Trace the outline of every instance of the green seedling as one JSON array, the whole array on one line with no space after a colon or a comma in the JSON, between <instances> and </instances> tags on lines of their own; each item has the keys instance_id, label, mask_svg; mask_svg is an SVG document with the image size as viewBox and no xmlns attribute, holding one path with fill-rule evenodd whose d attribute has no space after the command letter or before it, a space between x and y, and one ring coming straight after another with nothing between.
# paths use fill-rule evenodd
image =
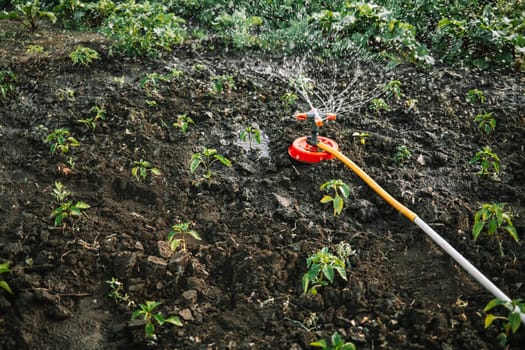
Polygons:
<instances>
[{"instance_id":1,"label":"green seedling","mask_svg":"<svg viewBox=\"0 0 525 350\"><path fill-rule=\"evenodd\" d=\"M350 187L341 180L333 180L328 181L321 185L320 190L328 191L332 190L334 192L334 196L329 195L325 194L320 201L322 204L331 202L333 203L334 215L335 216L339 215L342 211L344 204L344 200L349 197L350 191Z\"/></svg>"},{"instance_id":2,"label":"green seedling","mask_svg":"<svg viewBox=\"0 0 525 350\"><path fill-rule=\"evenodd\" d=\"M194 230L189 230L189 223L185 222L185 223L176 224L172 226L170 231L167 237L168 242L172 250L175 251L180 245L183 252L186 252L186 235L190 235L192 237L197 240L201 240L199 233ZM178 236L181 238L174 238Z\"/></svg>"},{"instance_id":3,"label":"green seedling","mask_svg":"<svg viewBox=\"0 0 525 350\"><path fill-rule=\"evenodd\" d=\"M496 119L492 117L493 113L494 112L484 112L484 113L476 115L474 118L474 122L478 123L478 130L488 135L489 134L496 129Z\"/></svg>"},{"instance_id":4,"label":"green seedling","mask_svg":"<svg viewBox=\"0 0 525 350\"><path fill-rule=\"evenodd\" d=\"M71 195L71 191L66 190L65 186L59 181L55 181L55 187L53 190L52 194L55 199L58 203L62 203Z\"/></svg>"},{"instance_id":5,"label":"green seedling","mask_svg":"<svg viewBox=\"0 0 525 350\"><path fill-rule=\"evenodd\" d=\"M95 112L95 116L84 119L80 119L77 121L83 124L89 129L94 132L96 128L98 119L99 120L105 120L106 116L106 110L104 107L100 107L96 105L92 107L91 112Z\"/></svg>"},{"instance_id":6,"label":"green seedling","mask_svg":"<svg viewBox=\"0 0 525 350\"><path fill-rule=\"evenodd\" d=\"M123 283L121 282L117 279L113 277L112 277L110 281L106 281L109 285L111 290L108 296L114 300L117 304L124 303L129 307L135 306L135 303L125 291L124 288Z\"/></svg>"},{"instance_id":7,"label":"green seedling","mask_svg":"<svg viewBox=\"0 0 525 350\"><path fill-rule=\"evenodd\" d=\"M411 153L406 146L402 145L396 147L396 152L394 156L394 161L398 164L404 163L404 162L408 161L411 157Z\"/></svg>"},{"instance_id":8,"label":"green seedling","mask_svg":"<svg viewBox=\"0 0 525 350\"><path fill-rule=\"evenodd\" d=\"M234 79L231 75L221 75L219 76L213 76L210 78L212 85L212 90L215 94L219 94L225 91L229 92L235 89L236 85Z\"/></svg>"},{"instance_id":9,"label":"green seedling","mask_svg":"<svg viewBox=\"0 0 525 350\"><path fill-rule=\"evenodd\" d=\"M493 299L485 306L484 311L486 315L484 323L485 329L491 326L495 320L503 320L502 331L497 338L499 342L500 346L504 347L507 343L509 335L517 332L521 325L520 313L525 313L525 301L518 299L507 301L496 298ZM504 306L508 311L507 316L496 315L488 312L499 306Z\"/></svg>"},{"instance_id":10,"label":"green seedling","mask_svg":"<svg viewBox=\"0 0 525 350\"><path fill-rule=\"evenodd\" d=\"M370 101L369 109L370 109L376 113L376 115L379 115L381 111L389 111L390 109L389 105L385 102L383 98L375 98Z\"/></svg>"},{"instance_id":11,"label":"green seedling","mask_svg":"<svg viewBox=\"0 0 525 350\"><path fill-rule=\"evenodd\" d=\"M512 222L512 215L511 211L505 210L506 203L493 203L491 204L483 204L475 214L474 219L474 224L472 232L474 240L476 240L486 227L487 235L494 235L499 231L505 231L517 242L519 241L517 232Z\"/></svg>"},{"instance_id":12,"label":"green seedling","mask_svg":"<svg viewBox=\"0 0 525 350\"><path fill-rule=\"evenodd\" d=\"M81 144L73 137L69 136L70 134L69 130L64 128L54 129L54 132L46 136L45 142L50 144L50 150L51 154L55 154L56 150L60 150L64 154L69 152L70 147L77 147Z\"/></svg>"},{"instance_id":13,"label":"green seedling","mask_svg":"<svg viewBox=\"0 0 525 350\"><path fill-rule=\"evenodd\" d=\"M73 64L77 64L79 63L85 66L88 66L93 63L94 60L99 60L100 58L98 52L90 48L78 45L69 55L70 59L72 60Z\"/></svg>"},{"instance_id":14,"label":"green seedling","mask_svg":"<svg viewBox=\"0 0 525 350\"><path fill-rule=\"evenodd\" d=\"M10 70L0 70L0 95L4 98L6 98L10 92L14 90L14 84L16 81L16 77L14 73Z\"/></svg>"},{"instance_id":15,"label":"green seedling","mask_svg":"<svg viewBox=\"0 0 525 350\"><path fill-rule=\"evenodd\" d=\"M242 129L239 135L239 139L243 142L248 142L249 144L250 150L252 150L252 145L254 141L258 144L262 143L261 142L261 131L258 129L251 126L247 126L243 131Z\"/></svg>"},{"instance_id":16,"label":"green seedling","mask_svg":"<svg viewBox=\"0 0 525 350\"><path fill-rule=\"evenodd\" d=\"M385 88L386 91L388 96L393 98L397 100L401 98L402 97L401 86L401 82L398 80L393 80L389 82L388 82Z\"/></svg>"},{"instance_id":17,"label":"green seedling","mask_svg":"<svg viewBox=\"0 0 525 350\"><path fill-rule=\"evenodd\" d=\"M194 124L194 121L189 117L185 114L183 114L177 116L177 121L172 124L174 128L175 127L178 128L183 132L181 133L186 133L190 124Z\"/></svg>"},{"instance_id":18,"label":"green seedling","mask_svg":"<svg viewBox=\"0 0 525 350\"><path fill-rule=\"evenodd\" d=\"M287 106L291 107L295 105L298 99L298 97L295 93L291 92L287 92L280 97L281 101Z\"/></svg>"},{"instance_id":19,"label":"green seedling","mask_svg":"<svg viewBox=\"0 0 525 350\"><path fill-rule=\"evenodd\" d=\"M6 281L2 280L0 280L0 288L11 294L14 294L9 285ZM0 274L6 273L10 272L9 266L10 262L5 262L0 264Z\"/></svg>"},{"instance_id":20,"label":"green seedling","mask_svg":"<svg viewBox=\"0 0 525 350\"><path fill-rule=\"evenodd\" d=\"M60 88L55 91L55 95L60 102L67 100L70 101L75 99L75 92L73 89L69 88Z\"/></svg>"},{"instance_id":21,"label":"green seedling","mask_svg":"<svg viewBox=\"0 0 525 350\"><path fill-rule=\"evenodd\" d=\"M366 143L366 138L369 137L369 134L365 132L355 132L351 135L356 139L359 139L360 144L364 146Z\"/></svg>"},{"instance_id":22,"label":"green seedling","mask_svg":"<svg viewBox=\"0 0 525 350\"><path fill-rule=\"evenodd\" d=\"M345 260L329 252L328 247L324 247L316 253L307 258L307 267L309 268L308 272L303 275L302 282L303 293L318 294L317 288L333 283L336 271L340 277L346 281L347 279L345 267L346 268Z\"/></svg>"},{"instance_id":23,"label":"green seedling","mask_svg":"<svg viewBox=\"0 0 525 350\"><path fill-rule=\"evenodd\" d=\"M145 320L145 332L146 338L152 339L156 339L154 320L160 327L166 323L172 324L178 326L182 326L182 322L178 317L173 315L165 319L161 312L154 313L155 309L162 303L154 301L146 301L146 304L139 304L139 308L132 313L131 320L139 318Z\"/></svg>"},{"instance_id":24,"label":"green seedling","mask_svg":"<svg viewBox=\"0 0 525 350\"><path fill-rule=\"evenodd\" d=\"M200 167L205 168L205 173L202 177L210 183L211 183L212 173L211 168L212 164L218 161L222 164L228 167L231 167L231 161L227 158L220 154L218 154L216 149L214 149L203 147L202 152L198 152L193 154L190 164L190 172L193 173Z\"/></svg>"},{"instance_id":25,"label":"green seedling","mask_svg":"<svg viewBox=\"0 0 525 350\"><path fill-rule=\"evenodd\" d=\"M157 101L153 100L145 100L145 102L147 106L152 108L156 108L158 104L157 105Z\"/></svg>"},{"instance_id":26,"label":"green seedling","mask_svg":"<svg viewBox=\"0 0 525 350\"><path fill-rule=\"evenodd\" d=\"M83 210L90 208L90 205L82 201L77 201L74 205L72 201L67 202L62 204L52 212L51 216L54 218L54 224L56 227L60 226L65 218L75 216L80 216Z\"/></svg>"},{"instance_id":27,"label":"green seedling","mask_svg":"<svg viewBox=\"0 0 525 350\"><path fill-rule=\"evenodd\" d=\"M329 345L326 340L322 339L321 340L310 343L310 346L315 347L321 348L324 350L356 350L355 345L351 342L346 342L337 331L330 337L331 344Z\"/></svg>"},{"instance_id":28,"label":"green seedling","mask_svg":"<svg viewBox=\"0 0 525 350\"><path fill-rule=\"evenodd\" d=\"M473 104L477 103L481 104L485 102L485 97L483 91L482 91L478 89L472 89L467 92L466 97L467 101L468 101Z\"/></svg>"},{"instance_id":29,"label":"green seedling","mask_svg":"<svg viewBox=\"0 0 525 350\"><path fill-rule=\"evenodd\" d=\"M417 105L419 101L416 99L409 99L405 101L405 107L407 108L407 112L412 112L410 111L417 112L418 110Z\"/></svg>"},{"instance_id":30,"label":"green seedling","mask_svg":"<svg viewBox=\"0 0 525 350\"><path fill-rule=\"evenodd\" d=\"M45 51L43 46L39 45L28 45L27 49L26 47L26 52L32 54L41 54Z\"/></svg>"},{"instance_id":31,"label":"green seedling","mask_svg":"<svg viewBox=\"0 0 525 350\"><path fill-rule=\"evenodd\" d=\"M139 182L146 179L148 175L148 171L149 172L153 175L159 175L161 171L157 168L153 167L151 163L142 159L138 161L134 161L135 166L131 168L131 173Z\"/></svg>"},{"instance_id":32,"label":"green seedling","mask_svg":"<svg viewBox=\"0 0 525 350\"><path fill-rule=\"evenodd\" d=\"M482 150L477 152L469 161L470 164L479 163L481 169L475 175L483 176L490 175L496 178L500 171L500 159L496 153L492 151L491 146L485 146Z\"/></svg>"}]
</instances>

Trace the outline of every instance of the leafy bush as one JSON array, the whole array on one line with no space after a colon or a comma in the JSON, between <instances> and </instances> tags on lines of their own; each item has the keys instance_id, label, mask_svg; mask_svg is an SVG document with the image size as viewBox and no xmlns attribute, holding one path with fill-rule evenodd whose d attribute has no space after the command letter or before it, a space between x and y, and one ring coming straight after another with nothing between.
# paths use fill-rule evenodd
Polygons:
<instances>
[{"instance_id":1,"label":"leafy bush","mask_svg":"<svg viewBox=\"0 0 525 350\"><path fill-rule=\"evenodd\" d=\"M185 37L185 29L183 26L185 20L168 11L168 7L161 3L146 1L142 3L137 3L133 1L117 4L114 12L105 20L101 30L102 33L116 40L115 48L119 51L131 56L156 56L160 55L162 51L170 51L174 46L182 43Z\"/></svg>"}]
</instances>

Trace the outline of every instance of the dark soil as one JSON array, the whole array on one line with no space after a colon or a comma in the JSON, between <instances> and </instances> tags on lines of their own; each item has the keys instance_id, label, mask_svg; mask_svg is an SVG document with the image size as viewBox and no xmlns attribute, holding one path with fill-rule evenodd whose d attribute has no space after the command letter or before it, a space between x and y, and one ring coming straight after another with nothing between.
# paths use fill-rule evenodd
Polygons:
<instances>
[{"instance_id":1,"label":"dark soil","mask_svg":"<svg viewBox=\"0 0 525 350\"><path fill-rule=\"evenodd\" d=\"M330 337L336 330L360 349L497 349L497 327L483 328L483 307L492 297L422 232L382 200L338 160L313 165L298 163L288 156L287 149L294 139L309 133L309 126L292 118L295 112L310 109L304 101L290 109L279 98L290 89L285 74L274 74L285 66L298 72L293 59L269 60L211 51L194 43L160 59L127 59L109 55L110 43L96 34L63 32L45 28L32 34L14 22L0 22L0 69L10 69L17 75L16 89L0 101L0 261L11 261L12 272L0 276L13 288L13 295L0 291L0 349L123 349L152 347L162 349L307 349L311 341ZM343 151L392 195L416 212L511 298L525 298L525 249L504 233L498 237L482 235L475 243L471 235L473 215L481 203L506 202L514 213L514 224L522 238L525 226L525 117L524 75L513 71L480 71L470 68L435 67L429 70L401 66L389 71L373 64L350 62L333 65L313 61L304 68L316 83L341 91L360 72L346 96L353 107L338 115L338 121L322 128L321 133L334 139ZM327 245L333 252L341 240L350 243L355 252L347 268L348 282L338 278L333 286L320 287L318 295L303 295L301 284L307 257ZM157 340L145 340L144 323L130 320L133 307L109 298L111 278L117 278L136 305L158 300L163 316L179 315L184 327L166 325L156 328ZM56 228L50 215L58 205L52 195L55 181L61 181L72 193L71 200L87 202L92 207ZM192 155L204 147L215 148L234 163L230 168L214 163L211 183L196 184L202 173L188 171ZM333 217L331 206L320 203L320 185L330 179L342 179L353 188L341 216ZM502 168L499 179L480 178L469 159L487 144L501 157ZM40 124L50 131L66 127L81 144L66 155L51 154ZM188 239L188 250L172 252L165 243L171 225L187 221L202 235L202 241ZM79 44L96 49L103 58L88 67L73 66L68 54ZM168 74L174 67L184 74L170 82L160 82L156 92L140 88L139 81L149 73ZM130 174L134 161L149 160L162 173L139 182ZM472 118L483 111L492 112L498 123L494 134L482 136ZM249 124L263 130L263 142L251 151L237 136ZM93 116L92 106L105 106L107 116L92 133L77 120ZM395 78L401 81L404 95L398 101L383 95L378 88ZM216 93L211 89L211 76L232 75L237 88ZM377 114L358 101L381 94L392 108ZM466 102L465 93L474 88L483 90L488 101L480 106ZM195 122L185 134L171 125L185 112ZM395 148L405 144L412 156L403 164L394 163ZM525 333L521 329L509 342L511 349L524 349ZM351 134L357 131L370 133L364 146ZM46 53L27 53L29 44L43 45ZM407 111L407 99L418 99L417 110ZM61 96L59 89L73 89L74 96Z\"/></svg>"}]
</instances>

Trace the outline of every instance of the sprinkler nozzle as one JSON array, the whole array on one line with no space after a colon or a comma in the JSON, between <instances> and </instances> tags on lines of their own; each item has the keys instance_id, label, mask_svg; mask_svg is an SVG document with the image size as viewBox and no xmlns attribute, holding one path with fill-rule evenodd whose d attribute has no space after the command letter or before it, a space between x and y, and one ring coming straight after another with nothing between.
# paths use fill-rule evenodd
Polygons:
<instances>
[{"instance_id":1,"label":"sprinkler nozzle","mask_svg":"<svg viewBox=\"0 0 525 350\"><path fill-rule=\"evenodd\" d=\"M316 109L312 109L311 111L304 113L300 113L296 114L296 120L312 120L312 134L307 139L308 144L316 147L318 140L319 127L323 126L324 121L332 121L336 120L336 114L332 113L328 113L320 112Z\"/></svg>"}]
</instances>

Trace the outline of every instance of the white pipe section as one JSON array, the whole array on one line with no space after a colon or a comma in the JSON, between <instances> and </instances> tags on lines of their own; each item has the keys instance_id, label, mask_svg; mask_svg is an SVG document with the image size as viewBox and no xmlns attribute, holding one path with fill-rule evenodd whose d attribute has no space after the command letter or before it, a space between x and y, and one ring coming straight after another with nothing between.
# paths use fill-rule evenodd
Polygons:
<instances>
[{"instance_id":1,"label":"white pipe section","mask_svg":"<svg viewBox=\"0 0 525 350\"><path fill-rule=\"evenodd\" d=\"M506 301L511 301L511 299L505 294L466 259L453 247L420 218L416 216L414 223L418 226L458 263L475 279L486 289L498 299ZM511 311L519 313L522 322L525 326L525 314L520 311L517 306L515 309Z\"/></svg>"}]
</instances>

